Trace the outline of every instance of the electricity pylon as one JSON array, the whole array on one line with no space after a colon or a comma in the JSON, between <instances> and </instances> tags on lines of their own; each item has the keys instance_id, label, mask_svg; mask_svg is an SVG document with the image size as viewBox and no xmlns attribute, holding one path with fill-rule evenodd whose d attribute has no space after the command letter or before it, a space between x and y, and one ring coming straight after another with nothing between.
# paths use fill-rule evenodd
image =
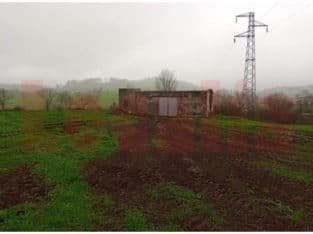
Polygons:
<instances>
[{"instance_id":1,"label":"electricity pylon","mask_svg":"<svg viewBox=\"0 0 313 234\"><path fill-rule=\"evenodd\" d=\"M250 114L254 114L256 106L256 71L255 48L255 27L266 27L266 31L268 32L268 25L255 20L255 16L254 12L247 12L249 13L241 14L236 16L236 22L239 17L247 17L249 21L248 22L248 31L238 34L234 36L234 42L236 42L236 38L243 38L243 37L247 38L246 52L245 65L244 77L243 86L243 92L246 98L247 102L247 110Z\"/></svg>"}]
</instances>

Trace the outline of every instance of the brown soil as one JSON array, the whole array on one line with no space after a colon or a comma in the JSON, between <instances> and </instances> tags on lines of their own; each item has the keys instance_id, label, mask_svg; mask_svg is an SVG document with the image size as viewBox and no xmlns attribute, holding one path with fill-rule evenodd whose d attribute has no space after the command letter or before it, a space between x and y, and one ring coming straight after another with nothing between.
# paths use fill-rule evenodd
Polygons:
<instances>
[{"instance_id":1,"label":"brown soil","mask_svg":"<svg viewBox=\"0 0 313 234\"><path fill-rule=\"evenodd\" d=\"M153 187L163 181L172 181L178 185L186 187L197 193L204 194L207 203L213 203L217 210L222 213L226 212L225 224L212 224L201 214L192 214L186 217L182 217L179 222L181 227L185 230L278 230L313 230L312 218L313 196L313 188L300 183L294 183L254 167L251 159L234 156L226 158L218 155L209 156L197 154L171 155L161 154L149 155L118 152L106 161L98 159L89 163L84 170L85 178L94 191L99 194L107 192L112 196L117 205L128 204L141 208L145 213L149 221L159 228L169 223L168 214L178 205L173 201L163 200L153 201L144 193L146 186ZM289 205L293 210L304 209L307 216L296 222L289 219L286 213L274 209L277 202ZM105 230L106 226L98 228Z\"/></svg>"},{"instance_id":2,"label":"brown soil","mask_svg":"<svg viewBox=\"0 0 313 234\"><path fill-rule=\"evenodd\" d=\"M68 121L64 123L63 127L63 131L67 134L72 134L80 132L81 127L83 124L83 122L81 121Z\"/></svg>"},{"instance_id":3,"label":"brown soil","mask_svg":"<svg viewBox=\"0 0 313 234\"><path fill-rule=\"evenodd\" d=\"M276 158L282 160L291 160L291 154L295 138L292 131L273 129L270 136L266 136L263 129L257 129L252 136L243 130L233 129L224 130L201 122L198 128L193 119L182 119L150 120L142 118L137 125L113 125L113 130L117 138L120 150L114 154L106 161L98 159L90 162L84 169L83 173L86 180L96 194L101 194L107 192L112 196L116 206L107 210L112 222L98 225L99 230L123 230L123 206L134 206L143 210L149 222L156 227L168 226L171 211L178 206L177 201L164 197L156 200L151 200L145 192L145 188L157 186L161 182L172 182L190 189L195 193L203 195L206 202L213 205L219 214L224 214L224 223L213 223L200 213L186 214L179 218L178 223L183 230L198 231L218 230L243 231L260 231L313 230L313 187L307 184L291 181L284 177L278 176L257 166L258 160L272 160ZM305 215L296 221L290 219L291 212L277 209L279 203L289 206L294 211L303 210ZM151 136L166 142L166 147L154 147L149 140ZM299 161L294 161L297 166Z\"/></svg>"},{"instance_id":4,"label":"brown soil","mask_svg":"<svg viewBox=\"0 0 313 234\"><path fill-rule=\"evenodd\" d=\"M93 149L97 144L99 141L99 137L98 133L94 132L95 133L88 133L84 135L77 136L70 138L70 140L73 144L73 147L77 150L83 152L89 151Z\"/></svg>"},{"instance_id":5,"label":"brown soil","mask_svg":"<svg viewBox=\"0 0 313 234\"><path fill-rule=\"evenodd\" d=\"M0 209L4 209L17 204L28 202L35 202L43 198L47 195L47 188L43 180L34 174L33 170L31 165L27 164L23 164L18 166L14 169L6 173L0 174Z\"/></svg>"},{"instance_id":6,"label":"brown soil","mask_svg":"<svg viewBox=\"0 0 313 234\"><path fill-rule=\"evenodd\" d=\"M197 127L195 119L157 119L139 118L139 123L136 125L120 125L116 122L113 126L113 131L116 133L121 150L131 152L138 152L145 153L154 150L173 153L178 153L195 152L199 151L207 153L240 153L244 154L252 151L256 153L270 152L274 153L291 153L294 148L296 136L294 131L290 130L276 129L270 129L270 134L264 134L266 131L262 128L256 127L253 134L249 133L244 129L233 128L223 129L206 123L201 120ZM159 139L167 143L167 147L155 149L149 141L149 136Z\"/></svg>"}]
</instances>

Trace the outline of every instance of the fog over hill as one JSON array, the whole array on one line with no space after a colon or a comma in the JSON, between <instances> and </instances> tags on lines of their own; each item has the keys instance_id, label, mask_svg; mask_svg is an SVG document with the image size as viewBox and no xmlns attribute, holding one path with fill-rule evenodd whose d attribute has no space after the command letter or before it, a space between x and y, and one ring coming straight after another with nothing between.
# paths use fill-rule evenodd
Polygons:
<instances>
[{"instance_id":1,"label":"fog over hill","mask_svg":"<svg viewBox=\"0 0 313 234\"><path fill-rule=\"evenodd\" d=\"M258 92L258 95L261 97L276 93L281 93L291 98L295 98L297 94L298 95L304 95L313 94L313 85L308 85L306 86L294 86L276 87L269 89L265 89Z\"/></svg>"},{"instance_id":2,"label":"fog over hill","mask_svg":"<svg viewBox=\"0 0 313 234\"><path fill-rule=\"evenodd\" d=\"M156 90L155 83L155 78L149 78L137 80L132 80L115 78L111 78L108 80L104 80L100 78L88 78L90 79L78 80L71 80L67 81L64 85L57 85L57 89L61 90L73 92L82 92L105 91L116 91L120 88L139 88L143 90ZM199 89L199 87L189 82L184 81L180 80L177 80L177 90L195 90ZM22 85L14 84L0 84L0 88L10 89L8 90L16 89L20 90Z\"/></svg>"},{"instance_id":3,"label":"fog over hill","mask_svg":"<svg viewBox=\"0 0 313 234\"><path fill-rule=\"evenodd\" d=\"M79 80L75 80L69 81L63 86L61 86L61 89L74 92L79 91L79 92L100 91L114 91L120 88L139 88L143 90L152 90L156 89L155 84L155 78L149 78L137 80L120 79L116 78L112 78L104 82L101 78L93 78L91 79ZM189 82L177 80L177 90L190 90L199 89L197 86Z\"/></svg>"},{"instance_id":4,"label":"fog over hill","mask_svg":"<svg viewBox=\"0 0 313 234\"><path fill-rule=\"evenodd\" d=\"M101 78L88 78L90 79L78 80L72 80L68 81L63 85L59 85L56 87L60 90L75 92L83 92L106 91L116 91L120 88L139 88L143 90L155 90L155 78L148 78L144 79L134 80L115 78L111 78L106 80ZM274 87L269 89L257 90L258 95L261 97L266 96L270 94L277 93L282 93L286 95L291 98L293 98L297 95L309 94L313 94L313 85L309 85L305 86L288 86ZM190 82L179 80L177 80L177 90L199 90L200 87ZM16 84L10 84L0 83L0 88L4 88L10 90L20 90L22 85Z\"/></svg>"}]
</instances>

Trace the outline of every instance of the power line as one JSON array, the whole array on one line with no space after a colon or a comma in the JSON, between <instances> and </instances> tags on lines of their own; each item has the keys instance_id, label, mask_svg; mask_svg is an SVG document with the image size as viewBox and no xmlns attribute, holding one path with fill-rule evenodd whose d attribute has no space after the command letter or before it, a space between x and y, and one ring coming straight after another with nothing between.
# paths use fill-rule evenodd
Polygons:
<instances>
[{"instance_id":1,"label":"power line","mask_svg":"<svg viewBox=\"0 0 313 234\"><path fill-rule=\"evenodd\" d=\"M279 25L280 27L280 25L288 20L292 19L293 18L298 15L298 14L304 10L308 10L312 5L313 7L313 3L312 0L307 0L309 1L305 1L309 3L307 4L300 9L297 10L290 14L286 17L279 21L279 23L275 24L271 27L271 31L276 30Z\"/></svg>"},{"instance_id":2,"label":"power line","mask_svg":"<svg viewBox=\"0 0 313 234\"><path fill-rule=\"evenodd\" d=\"M270 8L259 18L262 19L266 16L274 9L278 6L279 2L280 1L278 1L274 3L271 8Z\"/></svg>"}]
</instances>

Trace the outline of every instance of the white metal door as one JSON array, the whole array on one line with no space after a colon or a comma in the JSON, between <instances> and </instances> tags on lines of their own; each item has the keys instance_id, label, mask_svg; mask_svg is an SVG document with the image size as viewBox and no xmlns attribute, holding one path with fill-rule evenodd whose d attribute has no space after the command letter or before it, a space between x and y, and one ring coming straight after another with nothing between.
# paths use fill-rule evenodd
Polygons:
<instances>
[{"instance_id":1,"label":"white metal door","mask_svg":"<svg viewBox=\"0 0 313 234\"><path fill-rule=\"evenodd\" d=\"M168 116L176 116L177 114L177 98L168 98Z\"/></svg>"},{"instance_id":2,"label":"white metal door","mask_svg":"<svg viewBox=\"0 0 313 234\"><path fill-rule=\"evenodd\" d=\"M171 97L160 97L159 100L159 115L162 116L176 116L177 114L177 98Z\"/></svg>"},{"instance_id":3,"label":"white metal door","mask_svg":"<svg viewBox=\"0 0 313 234\"><path fill-rule=\"evenodd\" d=\"M168 102L166 97L162 97L160 98L159 99L159 115L162 116L167 116Z\"/></svg>"}]
</instances>

